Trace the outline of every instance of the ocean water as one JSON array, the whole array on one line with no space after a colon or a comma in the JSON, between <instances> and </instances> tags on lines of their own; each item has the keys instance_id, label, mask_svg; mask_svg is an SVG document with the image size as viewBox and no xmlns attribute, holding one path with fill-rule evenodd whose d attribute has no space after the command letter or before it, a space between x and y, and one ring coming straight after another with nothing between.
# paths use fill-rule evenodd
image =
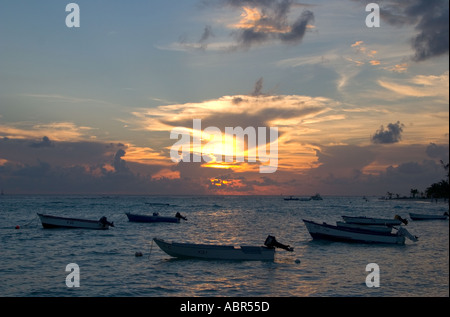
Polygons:
<instances>
[{"instance_id":1,"label":"ocean water","mask_svg":"<svg viewBox=\"0 0 450 317\"><path fill-rule=\"evenodd\" d=\"M372 245L312 240L302 220L307 219L330 223L342 220L341 215L347 215L392 218L396 215L409 219L409 212L436 214L442 214L449 209L448 202L438 202L407 200L380 200L375 197L326 197L321 201L285 201L279 196L213 196L201 197L179 196L13 196L0 196L0 297L7 297L429 297L449 297L449 220L421 221L410 221L406 228L420 239L417 243L407 240L405 245ZM279 242L294 247L294 253L277 249L274 262L244 261L219 261L170 258L152 241L153 237L182 242L242 245L262 245L269 234L275 236ZM75 229L43 229L37 212L54 215L88 219L98 219L103 216L114 222L115 227L102 231ZM149 224L129 222L125 214L127 211L148 214L158 212L162 215L174 216L177 211L189 219L178 224L170 223ZM379 268L379 287L368 287L365 280L370 273L365 267L370 263L376 263ZM71 262L79 266L79 287L68 287L65 280L71 272L65 269ZM142 257L136 257L135 252L142 252Z\"/></svg>"}]
</instances>

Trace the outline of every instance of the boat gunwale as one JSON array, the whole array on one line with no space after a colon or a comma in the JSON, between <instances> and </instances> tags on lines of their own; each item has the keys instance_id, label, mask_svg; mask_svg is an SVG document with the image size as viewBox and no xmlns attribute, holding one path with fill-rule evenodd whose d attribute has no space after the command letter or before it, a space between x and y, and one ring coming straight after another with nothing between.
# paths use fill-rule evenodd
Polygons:
<instances>
[{"instance_id":1,"label":"boat gunwale","mask_svg":"<svg viewBox=\"0 0 450 317\"><path fill-rule=\"evenodd\" d=\"M157 244L158 242L157 241L161 242L164 244L176 247L182 247L195 249L199 248L200 249L204 249L227 250L238 250L254 248L255 249L270 250L274 250L274 249L266 247L267 246L256 246L242 245L238 246L230 245L221 245L205 244L187 243L168 241L158 238L153 238L153 239Z\"/></svg>"},{"instance_id":2,"label":"boat gunwale","mask_svg":"<svg viewBox=\"0 0 450 317\"><path fill-rule=\"evenodd\" d=\"M69 217L65 217L49 215L37 213L39 217L44 217L53 219L64 220L74 221L90 223L100 223L100 221L98 220L82 219ZM42 221L42 218L41 219Z\"/></svg>"},{"instance_id":3,"label":"boat gunwale","mask_svg":"<svg viewBox=\"0 0 450 317\"><path fill-rule=\"evenodd\" d=\"M175 222L179 223L181 219L174 216L149 215L137 214L129 212L125 212L130 222ZM130 217L134 218L133 221ZM145 221L145 220L149 220L150 221Z\"/></svg>"}]
</instances>

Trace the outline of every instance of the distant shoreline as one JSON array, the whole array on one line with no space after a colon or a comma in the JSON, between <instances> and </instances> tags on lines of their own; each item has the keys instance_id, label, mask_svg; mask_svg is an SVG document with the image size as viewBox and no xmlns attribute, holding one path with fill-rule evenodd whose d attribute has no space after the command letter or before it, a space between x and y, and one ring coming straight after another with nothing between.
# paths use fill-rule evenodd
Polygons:
<instances>
[{"instance_id":1,"label":"distant shoreline","mask_svg":"<svg viewBox=\"0 0 450 317\"><path fill-rule=\"evenodd\" d=\"M380 197L377 199L382 200L399 200L418 201L422 201L439 202L445 202L449 200L446 198L425 198L418 197L420 198L414 197L408 197L404 196L406 197L395 197L390 198L386 197Z\"/></svg>"}]
</instances>

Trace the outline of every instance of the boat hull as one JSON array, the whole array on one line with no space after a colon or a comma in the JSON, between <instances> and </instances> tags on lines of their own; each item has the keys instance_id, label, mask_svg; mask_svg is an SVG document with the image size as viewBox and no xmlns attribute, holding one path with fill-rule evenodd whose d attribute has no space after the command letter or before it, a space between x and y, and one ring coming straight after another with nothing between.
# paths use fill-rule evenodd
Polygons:
<instances>
[{"instance_id":1,"label":"boat hull","mask_svg":"<svg viewBox=\"0 0 450 317\"><path fill-rule=\"evenodd\" d=\"M154 238L155 243L166 253L172 257L181 258L192 258L210 260L227 260L250 261L273 261L274 259L275 249L269 248L262 246L241 246L241 247L213 245L197 244L183 243L167 242L158 238Z\"/></svg>"},{"instance_id":2,"label":"boat hull","mask_svg":"<svg viewBox=\"0 0 450 317\"><path fill-rule=\"evenodd\" d=\"M383 233L371 231L348 228L340 227L335 226L323 223L323 224L316 223L308 220L303 220L309 232L313 239L322 239L334 241L354 242L363 243L371 243L394 244L405 244L405 237L396 234L388 233Z\"/></svg>"},{"instance_id":3,"label":"boat hull","mask_svg":"<svg viewBox=\"0 0 450 317\"><path fill-rule=\"evenodd\" d=\"M156 216L138 215L136 214L126 213L127 216L130 222L152 223L164 222L175 223L179 223L181 219L176 217Z\"/></svg>"},{"instance_id":4,"label":"boat hull","mask_svg":"<svg viewBox=\"0 0 450 317\"><path fill-rule=\"evenodd\" d=\"M448 219L448 216L446 215L433 215L421 214L411 213L409 214L411 219L416 221L423 220L444 220Z\"/></svg>"},{"instance_id":5,"label":"boat hull","mask_svg":"<svg viewBox=\"0 0 450 317\"><path fill-rule=\"evenodd\" d=\"M401 220L395 219L372 218L366 217L360 217L342 216L342 217L346 223L356 224L369 225L385 225L387 226L400 225L402 224Z\"/></svg>"},{"instance_id":6,"label":"boat hull","mask_svg":"<svg viewBox=\"0 0 450 317\"><path fill-rule=\"evenodd\" d=\"M94 220L89 220L70 218L54 216L41 214L38 214L42 224L43 228L47 229L64 228L90 229L93 230L105 230L109 229L109 224Z\"/></svg>"}]
</instances>

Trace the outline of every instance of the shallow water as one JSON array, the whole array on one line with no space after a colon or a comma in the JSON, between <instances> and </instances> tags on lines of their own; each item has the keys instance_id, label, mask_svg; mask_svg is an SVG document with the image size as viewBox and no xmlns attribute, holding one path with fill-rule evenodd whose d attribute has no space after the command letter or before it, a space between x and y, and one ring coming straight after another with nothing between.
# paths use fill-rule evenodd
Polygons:
<instances>
[{"instance_id":1,"label":"shallow water","mask_svg":"<svg viewBox=\"0 0 450 317\"><path fill-rule=\"evenodd\" d=\"M366 245L312 240L301 219L332 223L342 220L341 215L351 215L392 218L396 215L409 218L408 212L442 214L448 210L448 204L409 200L379 200L374 197L367 201L360 197L326 197L321 201L285 201L279 196L269 197L239 196L211 197L93 196L0 196L0 297L70 297L74 296L141 297L344 297L355 296L395 297L412 296L449 297L449 221L410 221L406 228L420 239L417 243L407 240L406 245ZM182 242L241 245L262 245L268 234L275 236L279 242L293 246L295 252L277 251L274 262L185 260L171 258L151 242L153 237ZM36 212L55 215L98 220L103 215L116 226L105 231L96 231L77 229L43 229ZM173 216L178 211L189 220L178 224L169 223L147 224L129 222L125 214L129 211L148 214L158 212L162 215ZM69 288L66 284L66 265L76 263L80 269L80 288ZM380 269L380 286L369 288L366 284L368 263L377 263ZM136 257L135 252L142 252L143 257Z\"/></svg>"}]
</instances>

